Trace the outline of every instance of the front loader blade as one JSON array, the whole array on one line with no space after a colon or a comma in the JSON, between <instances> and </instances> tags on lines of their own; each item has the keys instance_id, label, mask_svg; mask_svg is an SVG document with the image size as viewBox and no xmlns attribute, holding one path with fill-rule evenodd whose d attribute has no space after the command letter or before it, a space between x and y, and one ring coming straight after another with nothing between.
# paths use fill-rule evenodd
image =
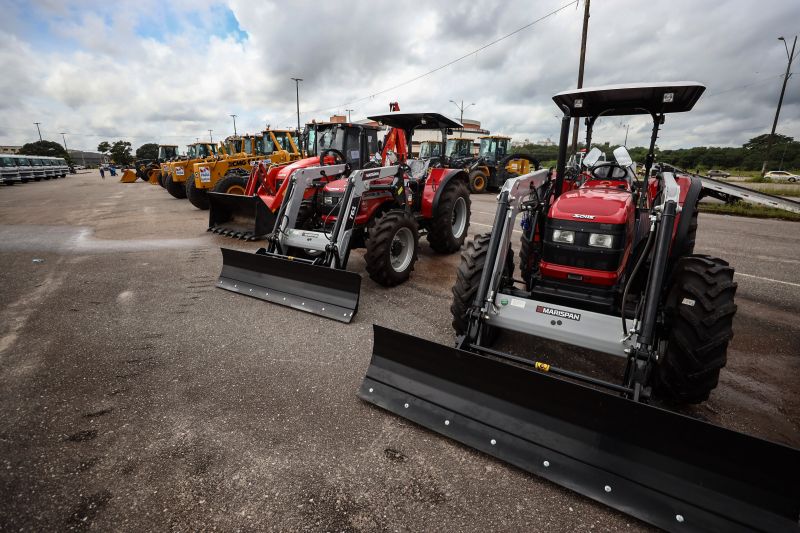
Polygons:
<instances>
[{"instance_id":1,"label":"front loader blade","mask_svg":"<svg viewBox=\"0 0 800 533\"><path fill-rule=\"evenodd\" d=\"M669 531L800 531L800 450L767 441L496 359L423 340L375 325L372 360L358 395L363 399L435 431Z\"/></svg>"},{"instance_id":2,"label":"front loader blade","mask_svg":"<svg viewBox=\"0 0 800 533\"><path fill-rule=\"evenodd\" d=\"M355 273L323 266L318 266L285 258L222 248L223 265L217 286L221 288L347 323L351 321L357 311L360 292L361 276Z\"/></svg>"},{"instance_id":3,"label":"front loader blade","mask_svg":"<svg viewBox=\"0 0 800 533\"><path fill-rule=\"evenodd\" d=\"M246 240L252 240L263 239L274 227L276 216L257 195L251 196L209 192L209 224L208 231L223 235Z\"/></svg>"},{"instance_id":4,"label":"front loader blade","mask_svg":"<svg viewBox=\"0 0 800 533\"><path fill-rule=\"evenodd\" d=\"M136 182L137 178L136 171L129 169L125 169L122 174L120 178L120 183L132 183Z\"/></svg>"}]
</instances>

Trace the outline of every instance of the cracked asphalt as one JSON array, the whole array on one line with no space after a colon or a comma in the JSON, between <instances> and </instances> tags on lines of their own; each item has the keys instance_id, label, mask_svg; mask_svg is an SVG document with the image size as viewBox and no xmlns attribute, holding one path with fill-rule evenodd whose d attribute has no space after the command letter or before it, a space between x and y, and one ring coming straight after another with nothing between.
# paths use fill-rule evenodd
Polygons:
<instances>
[{"instance_id":1,"label":"cracked asphalt","mask_svg":"<svg viewBox=\"0 0 800 533\"><path fill-rule=\"evenodd\" d=\"M646 524L416 426L359 400L355 394L370 360L373 322L444 344L453 342L448 309L458 256L437 256L424 243L411 281L393 289L380 288L366 276L361 252L355 252L348 269L363 274L360 310L352 324L343 324L214 288L221 264L220 245L253 251L259 246L205 233L207 214L147 183L122 184L91 171L64 179L0 188L0 531L90 530L265 531L647 531ZM800 447L800 402L796 383L800 362L800 223L702 214L696 251L726 257L737 270L739 308L727 366L709 402L684 412L735 430ZM533 339L506 338L515 350L534 350L553 363L613 378L619 370L618 361ZM494 196L473 197L473 233L490 230Z\"/></svg>"}]
</instances>

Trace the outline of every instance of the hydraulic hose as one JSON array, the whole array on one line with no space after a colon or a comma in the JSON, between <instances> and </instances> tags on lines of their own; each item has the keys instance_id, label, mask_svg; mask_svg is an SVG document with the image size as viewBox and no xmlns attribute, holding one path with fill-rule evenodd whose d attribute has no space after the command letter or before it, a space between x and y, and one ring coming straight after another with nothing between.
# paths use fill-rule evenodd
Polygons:
<instances>
[{"instance_id":1,"label":"hydraulic hose","mask_svg":"<svg viewBox=\"0 0 800 533\"><path fill-rule=\"evenodd\" d=\"M625 308L629 289L640 268L648 254L653 243L655 234L656 234L655 227L653 227L649 232L648 238L645 244L645 246L633 269L624 289L621 305L621 316L624 335L627 336L628 334L625 315Z\"/></svg>"}]
</instances>

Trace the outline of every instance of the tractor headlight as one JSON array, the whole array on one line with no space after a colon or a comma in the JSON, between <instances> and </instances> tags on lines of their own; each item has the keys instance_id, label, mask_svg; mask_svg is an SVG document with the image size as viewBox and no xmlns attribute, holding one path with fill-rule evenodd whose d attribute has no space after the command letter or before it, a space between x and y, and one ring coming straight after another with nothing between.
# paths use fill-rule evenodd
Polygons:
<instances>
[{"instance_id":1,"label":"tractor headlight","mask_svg":"<svg viewBox=\"0 0 800 533\"><path fill-rule=\"evenodd\" d=\"M613 235L603 234L591 233L588 242L589 246L607 248L612 248L613 244Z\"/></svg>"},{"instance_id":2,"label":"tractor headlight","mask_svg":"<svg viewBox=\"0 0 800 533\"><path fill-rule=\"evenodd\" d=\"M561 243L573 244L575 236L574 231L561 230L555 229L553 232L553 241Z\"/></svg>"}]
</instances>

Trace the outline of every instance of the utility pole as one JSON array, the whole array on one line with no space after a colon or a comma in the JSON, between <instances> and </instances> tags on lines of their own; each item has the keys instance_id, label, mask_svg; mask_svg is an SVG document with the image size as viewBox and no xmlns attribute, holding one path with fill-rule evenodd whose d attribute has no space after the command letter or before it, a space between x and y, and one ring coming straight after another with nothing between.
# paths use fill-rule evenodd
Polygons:
<instances>
[{"instance_id":1,"label":"utility pole","mask_svg":"<svg viewBox=\"0 0 800 533\"><path fill-rule=\"evenodd\" d=\"M237 136L236 123L235 118L239 115L233 114L228 115L231 116L233 118L234 136Z\"/></svg>"},{"instance_id":2,"label":"utility pole","mask_svg":"<svg viewBox=\"0 0 800 533\"><path fill-rule=\"evenodd\" d=\"M67 145L65 137L65 132L60 132L60 133L62 136L65 152L69 153L68 152Z\"/></svg>"},{"instance_id":3,"label":"utility pole","mask_svg":"<svg viewBox=\"0 0 800 533\"><path fill-rule=\"evenodd\" d=\"M40 143L42 140L42 138L39 126L40 124L40 122L35 122L33 123L37 126L37 130L39 137Z\"/></svg>"},{"instance_id":4,"label":"utility pole","mask_svg":"<svg viewBox=\"0 0 800 533\"><path fill-rule=\"evenodd\" d=\"M454 105L460 110L460 121L463 127L463 114L464 110L472 106L476 105L474 102L469 104L465 106L464 103L463 99L462 99L460 104L451 99L450 102L455 104Z\"/></svg>"},{"instance_id":5,"label":"utility pole","mask_svg":"<svg viewBox=\"0 0 800 533\"><path fill-rule=\"evenodd\" d=\"M210 142L213 143L212 129L207 130L209 131L210 138Z\"/></svg>"},{"instance_id":6,"label":"utility pole","mask_svg":"<svg viewBox=\"0 0 800 533\"><path fill-rule=\"evenodd\" d=\"M297 133L298 139L300 134L300 122L299 99L299 82L304 80L301 78L290 78L295 81L296 85L296 95L297 117Z\"/></svg>"},{"instance_id":7,"label":"utility pole","mask_svg":"<svg viewBox=\"0 0 800 533\"><path fill-rule=\"evenodd\" d=\"M794 58L795 49L797 41L797 36L795 36L791 52L788 49L785 38L782 36L777 39L783 41L786 51L788 60L786 72L784 78L777 108L770 136L768 140L766 157L762 167L761 174L762 178L765 175L770 156L780 112L784 96L787 83L791 75L790 69Z\"/></svg>"},{"instance_id":8,"label":"utility pole","mask_svg":"<svg viewBox=\"0 0 800 533\"><path fill-rule=\"evenodd\" d=\"M625 140L623 146L625 146L627 149L627 141L630 124L620 123L620 127L625 127L626 131L625 136Z\"/></svg>"},{"instance_id":9,"label":"utility pole","mask_svg":"<svg viewBox=\"0 0 800 533\"><path fill-rule=\"evenodd\" d=\"M588 30L588 25L590 13L590 0L584 0L584 13L582 35L577 88L581 89L583 84L586 49ZM574 121L572 136L572 152L576 154L577 150L579 125L579 118L575 118ZM587 151L590 147L586 147Z\"/></svg>"},{"instance_id":10,"label":"utility pole","mask_svg":"<svg viewBox=\"0 0 800 533\"><path fill-rule=\"evenodd\" d=\"M352 109L346 109L345 111L347 112L348 118L348 122L351 122L351 112L355 110Z\"/></svg>"}]
</instances>

